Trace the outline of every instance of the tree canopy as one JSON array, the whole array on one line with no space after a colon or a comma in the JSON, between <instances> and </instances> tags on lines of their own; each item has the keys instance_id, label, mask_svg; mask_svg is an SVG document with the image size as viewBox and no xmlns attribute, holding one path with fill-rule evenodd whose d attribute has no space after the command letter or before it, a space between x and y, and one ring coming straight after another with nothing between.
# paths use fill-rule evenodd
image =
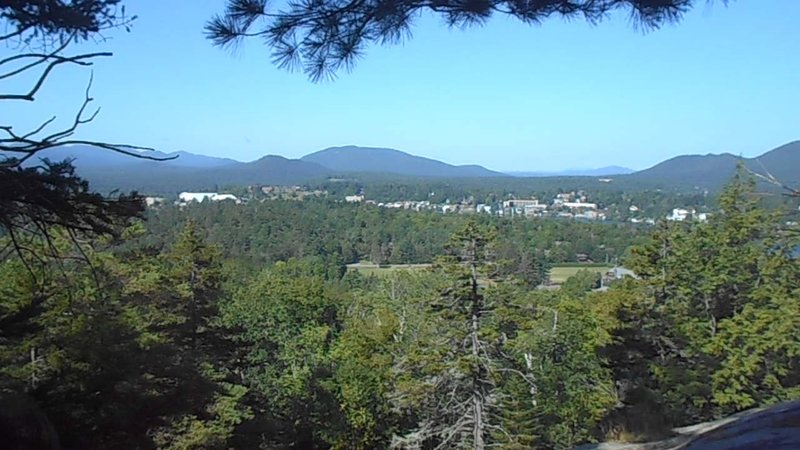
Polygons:
<instances>
[{"instance_id":1,"label":"tree canopy","mask_svg":"<svg viewBox=\"0 0 800 450\"><path fill-rule=\"evenodd\" d=\"M120 241L94 237L85 247L87 263L44 256L26 262L49 275L33 281L23 268L26 261L13 253L0 259L0 405L0 427L12 440L34 436L60 441L64 448L246 448L289 449L457 448L560 449L603 440L648 440L662 436L673 427L719 418L744 409L800 398L800 311L797 300L800 262L792 253L797 243L780 214L762 208L752 182L741 173L724 192L708 222L662 222L644 241L609 224L593 226L569 221L451 216L383 210L375 206L330 202L253 201L246 205L212 203L185 207L164 204L151 221L126 228ZM538 288L559 248L597 247L611 240L628 255L624 261L639 277L607 282L598 290L595 272L580 271L556 290ZM434 264L403 268L349 268L343 263L370 255L373 244L389 251L389 260L432 256ZM62 250L74 246L62 227L49 224L53 245ZM594 238L574 247L565 238L589 235ZM48 243L33 238L24 242L34 250Z\"/></svg>"},{"instance_id":2,"label":"tree canopy","mask_svg":"<svg viewBox=\"0 0 800 450\"><path fill-rule=\"evenodd\" d=\"M411 36L414 23L423 13L431 13L442 18L448 27L464 27L483 24L494 16L501 15L513 17L529 24L537 24L552 18L581 19L596 25L615 11L627 11L635 26L645 29L655 29L664 25L677 22L700 1L694 0L303 0L288 3L286 7L280 8L265 0L229 0L224 12L212 18L206 25L206 33L215 45L224 47L234 45L246 38L262 38L272 50L273 61L282 68L301 69L314 81L332 76L341 68L350 68L371 43L385 44L396 43Z\"/></svg>"}]
</instances>

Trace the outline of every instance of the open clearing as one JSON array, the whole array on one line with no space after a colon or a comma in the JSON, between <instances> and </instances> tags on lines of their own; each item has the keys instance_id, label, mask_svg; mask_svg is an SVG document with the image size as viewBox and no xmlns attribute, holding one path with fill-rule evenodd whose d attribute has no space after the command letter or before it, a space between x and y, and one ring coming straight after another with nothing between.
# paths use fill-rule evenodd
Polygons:
<instances>
[{"instance_id":1,"label":"open clearing","mask_svg":"<svg viewBox=\"0 0 800 450\"><path fill-rule=\"evenodd\" d=\"M417 270L429 268L432 264L402 264L378 266L379 265L368 263L355 263L347 265L348 270L356 270L366 276L375 275L380 277L388 275L397 270ZM552 284L562 284L569 278L581 270L587 270L602 274L613 268L609 264L608 266L584 265L576 264L574 265L553 267L550 272L550 279Z\"/></svg>"},{"instance_id":2,"label":"open clearing","mask_svg":"<svg viewBox=\"0 0 800 450\"><path fill-rule=\"evenodd\" d=\"M378 266L379 265L368 263L356 263L347 265L348 270L356 270L367 276L371 275L382 276L386 276L397 270L418 270L427 268L431 266L431 263L423 264L402 264Z\"/></svg>"}]
</instances>

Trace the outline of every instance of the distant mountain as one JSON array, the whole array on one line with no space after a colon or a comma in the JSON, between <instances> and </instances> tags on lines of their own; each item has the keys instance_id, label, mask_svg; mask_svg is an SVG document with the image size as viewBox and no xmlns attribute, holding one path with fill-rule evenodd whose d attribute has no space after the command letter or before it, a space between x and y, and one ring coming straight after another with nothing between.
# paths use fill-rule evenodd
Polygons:
<instances>
[{"instance_id":1,"label":"distant mountain","mask_svg":"<svg viewBox=\"0 0 800 450\"><path fill-rule=\"evenodd\" d=\"M256 184L299 184L315 179L321 179L331 174L331 171L316 164L270 155L249 163L234 162L217 165L202 165L203 160L193 162L193 166L182 166L163 162L143 161L133 164L110 166L83 166L76 160L78 173L88 179L95 190L102 192L108 192L116 189L124 191L135 190L143 193L164 194L176 194L182 191L217 190L226 186L244 186Z\"/></svg>"},{"instance_id":2,"label":"distant mountain","mask_svg":"<svg viewBox=\"0 0 800 450\"><path fill-rule=\"evenodd\" d=\"M492 171L477 165L468 165L456 166L432 159L416 156L397 150L385 148L375 148L350 146L328 148L302 157L301 161L312 162L336 172L345 173L388 173L408 176L450 178L487 177L504 176L504 174Z\"/></svg>"},{"instance_id":3,"label":"distant mountain","mask_svg":"<svg viewBox=\"0 0 800 450\"><path fill-rule=\"evenodd\" d=\"M331 174L330 170L313 163L270 155L249 163L244 163L230 159L200 155L182 151L173 153L153 152L140 152L144 155L160 158L177 157L163 162L137 158L104 149L87 146L66 146L46 150L39 153L35 159L29 160L28 164L38 164L40 159L47 158L53 161L71 159L79 174L89 180L92 188L97 191L106 193L114 190L125 191L135 190L143 193L172 194L188 190L215 190L225 186L242 186L254 184L296 184Z\"/></svg>"},{"instance_id":4,"label":"distant mountain","mask_svg":"<svg viewBox=\"0 0 800 450\"><path fill-rule=\"evenodd\" d=\"M673 158L660 163L652 167L626 176L628 180L646 181L676 187L695 187L717 189L725 185L731 178L735 172L739 162L743 162L747 168L757 173L765 174L770 173L782 182L791 185L800 185L800 141L795 141L779 147L754 158L741 158L728 153L700 155L686 155Z\"/></svg>"},{"instance_id":5,"label":"distant mountain","mask_svg":"<svg viewBox=\"0 0 800 450\"><path fill-rule=\"evenodd\" d=\"M776 148L758 157L748 161L748 166L753 170L759 173L764 173L768 172L783 182L795 185L800 184L800 141L794 141Z\"/></svg>"},{"instance_id":6,"label":"distant mountain","mask_svg":"<svg viewBox=\"0 0 800 450\"><path fill-rule=\"evenodd\" d=\"M252 162L233 165L214 169L213 173L217 184L236 184L240 185L263 184L292 184L301 183L312 179L323 178L332 174L331 170L314 163L295 159L288 159L284 157L275 155L269 155Z\"/></svg>"},{"instance_id":7,"label":"distant mountain","mask_svg":"<svg viewBox=\"0 0 800 450\"><path fill-rule=\"evenodd\" d=\"M148 159L139 159L120 153L100 148L83 145L71 145L47 149L38 153L35 159L31 163L38 164L38 160L45 158L55 161L61 161L67 159L74 160L74 165L81 168L98 167L119 167L140 165ZM199 168L208 167L216 167L233 164L238 164L238 161L226 158L221 158L195 154L183 151L168 153L157 151L132 151L146 157L165 158L174 158L160 163L164 165Z\"/></svg>"},{"instance_id":8,"label":"distant mountain","mask_svg":"<svg viewBox=\"0 0 800 450\"><path fill-rule=\"evenodd\" d=\"M170 164L187 167L195 167L199 168L216 167L240 164L240 162L232 159L215 157L190 153L183 151L176 152L167 154L167 156L177 156L177 158L168 161Z\"/></svg>"},{"instance_id":9,"label":"distant mountain","mask_svg":"<svg viewBox=\"0 0 800 450\"><path fill-rule=\"evenodd\" d=\"M638 180L704 187L717 187L727 182L735 172L738 163L741 159L731 154L726 153L718 155L713 154L701 155L686 155L678 156L662 162L650 168L630 174L627 178Z\"/></svg>"},{"instance_id":10,"label":"distant mountain","mask_svg":"<svg viewBox=\"0 0 800 450\"><path fill-rule=\"evenodd\" d=\"M39 156L54 160L73 159L79 174L89 180L93 189L102 192L135 190L147 194L174 195L181 191L221 189L226 186L245 186L255 184L300 184L342 175L359 179L383 180L391 178L402 178L404 183L413 183L422 178L474 178L493 183L490 177L506 176L479 166L456 166L390 149L350 147L335 147L308 155L299 160L270 155L249 163L183 152L169 154L158 152L146 153L158 157L177 155L176 159L158 162L135 158L105 150L82 146L71 146L44 151ZM542 173L529 172L522 176L548 177L561 184L577 183L581 186L598 183L597 177L613 176L615 188L636 189L718 189L729 181L741 160L756 173L769 173L787 185L800 186L800 141L795 141L767 152L756 158L740 158L731 154L684 155L670 159L644 170L628 174L620 174L628 169L614 166L591 170Z\"/></svg>"},{"instance_id":11,"label":"distant mountain","mask_svg":"<svg viewBox=\"0 0 800 450\"><path fill-rule=\"evenodd\" d=\"M624 175L636 172L632 169L619 166L607 166L596 169L572 169L561 171L554 171L550 172L544 171L518 172L508 172L509 175L520 177L551 177L574 176L601 176Z\"/></svg>"}]
</instances>

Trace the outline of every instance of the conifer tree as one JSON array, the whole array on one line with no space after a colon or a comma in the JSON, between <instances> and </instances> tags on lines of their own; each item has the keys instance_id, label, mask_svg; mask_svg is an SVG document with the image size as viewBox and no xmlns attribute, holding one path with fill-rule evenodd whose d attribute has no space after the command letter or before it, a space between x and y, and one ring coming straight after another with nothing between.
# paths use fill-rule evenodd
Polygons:
<instances>
[{"instance_id":1,"label":"conifer tree","mask_svg":"<svg viewBox=\"0 0 800 450\"><path fill-rule=\"evenodd\" d=\"M428 350L445 358L419 370L424 375L420 380L429 394L420 406L418 426L410 433L395 438L394 448L415 448L426 445L432 445L438 448L467 448L483 450L493 444L492 437L494 433L507 433L497 421L493 413L498 401L500 376L509 372L525 376L509 367L506 355L502 352L503 336L494 317L497 309L507 299L490 294L491 284L498 283L498 268L494 260L494 236L492 231L481 227L476 222L469 222L464 228L453 235L444 254L437 262L434 268L448 278L450 284L441 295L430 303L428 315L438 328L435 342L425 343L436 347Z\"/></svg>"}]
</instances>

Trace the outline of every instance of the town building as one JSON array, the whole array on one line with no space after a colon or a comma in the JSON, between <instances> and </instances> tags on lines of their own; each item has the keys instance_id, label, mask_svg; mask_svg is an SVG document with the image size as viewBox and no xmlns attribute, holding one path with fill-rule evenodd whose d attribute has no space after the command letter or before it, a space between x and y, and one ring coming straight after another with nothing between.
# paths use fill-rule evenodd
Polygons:
<instances>
[{"instance_id":1,"label":"town building","mask_svg":"<svg viewBox=\"0 0 800 450\"><path fill-rule=\"evenodd\" d=\"M241 201L235 196L231 194L221 194L209 192L201 192L197 193L189 192L183 192L179 194L179 203L187 204L188 203L196 202L200 203L206 200L219 201L231 200L237 203Z\"/></svg>"}]
</instances>

